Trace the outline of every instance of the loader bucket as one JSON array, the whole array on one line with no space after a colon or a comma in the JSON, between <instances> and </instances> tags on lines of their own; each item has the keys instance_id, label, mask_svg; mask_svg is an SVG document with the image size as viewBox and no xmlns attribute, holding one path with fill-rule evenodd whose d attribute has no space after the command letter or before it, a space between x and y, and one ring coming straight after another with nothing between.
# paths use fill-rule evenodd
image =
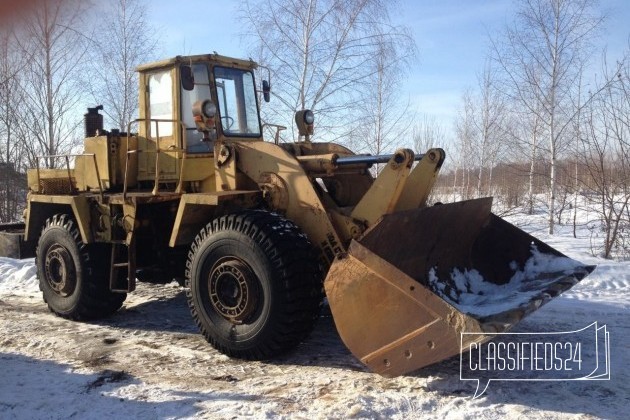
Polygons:
<instances>
[{"instance_id":1,"label":"loader bucket","mask_svg":"<svg viewBox=\"0 0 630 420\"><path fill-rule=\"evenodd\" d=\"M483 332L487 335L465 335L481 341L490 339L493 333L504 332L551 299L574 285L595 268L575 261L491 213L491 197L406 211L386 215L357 241L352 241L347 253L334 261L324 283L330 307L340 336L351 352L372 370L386 376L397 376L456 355L470 343L461 343L461 332Z\"/></svg>"},{"instance_id":2,"label":"loader bucket","mask_svg":"<svg viewBox=\"0 0 630 420\"><path fill-rule=\"evenodd\" d=\"M25 223L8 223L6 224L0 224L0 257L5 257L19 259L31 258L35 256L35 245L34 241L25 241L24 239Z\"/></svg>"}]
</instances>

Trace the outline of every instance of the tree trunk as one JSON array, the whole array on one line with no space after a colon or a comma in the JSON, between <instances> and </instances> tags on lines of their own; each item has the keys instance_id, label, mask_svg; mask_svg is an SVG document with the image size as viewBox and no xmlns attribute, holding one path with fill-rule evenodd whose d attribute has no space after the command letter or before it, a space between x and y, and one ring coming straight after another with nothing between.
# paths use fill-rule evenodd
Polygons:
<instances>
[{"instance_id":1,"label":"tree trunk","mask_svg":"<svg viewBox=\"0 0 630 420\"><path fill-rule=\"evenodd\" d=\"M529 210L528 212L531 216L534 212L534 179L535 175L536 153L536 134L534 133L533 137L531 157L530 166L529 177L528 200Z\"/></svg>"},{"instance_id":2,"label":"tree trunk","mask_svg":"<svg viewBox=\"0 0 630 420\"><path fill-rule=\"evenodd\" d=\"M575 162L575 185L573 211L573 238L577 238L576 230L577 228L577 221L578 199L579 182L578 175L579 177L578 168L578 159L576 153Z\"/></svg>"},{"instance_id":3,"label":"tree trunk","mask_svg":"<svg viewBox=\"0 0 630 420\"><path fill-rule=\"evenodd\" d=\"M548 232L551 236L554 234L555 220L554 221L556 198L556 176L557 162L555 146L552 139L551 148L550 171L550 189L549 212L549 228Z\"/></svg>"}]
</instances>

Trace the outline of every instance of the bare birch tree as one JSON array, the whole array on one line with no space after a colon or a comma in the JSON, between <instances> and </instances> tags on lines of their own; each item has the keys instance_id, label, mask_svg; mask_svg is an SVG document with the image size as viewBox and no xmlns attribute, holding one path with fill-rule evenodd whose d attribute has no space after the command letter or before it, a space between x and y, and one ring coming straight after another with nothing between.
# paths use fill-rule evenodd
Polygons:
<instances>
[{"instance_id":1,"label":"bare birch tree","mask_svg":"<svg viewBox=\"0 0 630 420\"><path fill-rule=\"evenodd\" d=\"M472 195L470 181L471 174L477 180L474 189L474 196L479 197L492 194L492 184L493 168L498 162L501 150L504 146L505 124L507 113L504 96L496 89L494 75L494 71L488 62L486 65L478 78L478 88L476 92L469 89L465 91L462 97L462 107L456 122L456 129L460 146L460 163L465 172L467 185L465 197L469 197Z\"/></svg>"},{"instance_id":2,"label":"bare birch tree","mask_svg":"<svg viewBox=\"0 0 630 420\"><path fill-rule=\"evenodd\" d=\"M507 112L504 96L497 90L494 70L488 61L478 78L479 92L472 107L473 114L472 122L475 127L476 138L474 147L477 149L478 161L476 196L478 197L491 194L493 168L497 162L503 143L505 128L504 126ZM484 181L487 186L487 191L483 189Z\"/></svg>"},{"instance_id":3,"label":"bare birch tree","mask_svg":"<svg viewBox=\"0 0 630 420\"><path fill-rule=\"evenodd\" d=\"M566 134L572 119L576 113L571 99L583 63L589 58L590 44L603 19L594 12L595 2L590 0L520 0L517 15L514 24L506 29L505 33L501 39L492 41L494 57L505 75L511 97L543 126L546 139L545 145L539 144L549 162L549 233L553 235L555 219L557 163L569 140Z\"/></svg>"},{"instance_id":4,"label":"bare birch tree","mask_svg":"<svg viewBox=\"0 0 630 420\"><path fill-rule=\"evenodd\" d=\"M380 0L246 0L242 7L242 17L248 30L243 36L252 44L251 52L261 64L269 67L273 76L272 93L275 102L273 107L263 107L265 121L278 122L292 128L293 111L308 108L316 113L318 133L326 133L329 140L345 136L355 128L360 114L355 111L363 98L359 94L374 71L373 63L384 40L390 45L396 45L396 40L408 42L409 38L405 29L391 24L389 12L394 5ZM290 130L292 138L296 138L294 131Z\"/></svg>"},{"instance_id":5,"label":"bare birch tree","mask_svg":"<svg viewBox=\"0 0 630 420\"><path fill-rule=\"evenodd\" d=\"M617 80L613 83L605 81L603 90L590 102L584 116L586 133L583 138L583 161L589 177L588 183L583 186L590 193L586 195L601 220L601 229L604 235L602 257L611 258L614 249L621 243L627 244L630 238L627 232L630 222L627 218L630 200L630 66L627 62L619 68L611 70L605 69L609 80Z\"/></svg>"},{"instance_id":6,"label":"bare birch tree","mask_svg":"<svg viewBox=\"0 0 630 420\"><path fill-rule=\"evenodd\" d=\"M81 2L74 0L50 0L36 4L24 18L16 37L21 53L29 57L27 64L21 72L21 81L24 106L29 110L21 117L29 132L29 139L24 139L24 145L28 154L30 166L34 166L37 155L53 155L70 151L79 138L76 129L81 125L81 119L76 114L76 106L80 101L85 90L82 78L82 64L87 52L87 41L81 30L83 9ZM55 159L46 159L46 165L50 167L56 165Z\"/></svg>"},{"instance_id":7,"label":"bare birch tree","mask_svg":"<svg viewBox=\"0 0 630 420\"><path fill-rule=\"evenodd\" d=\"M0 141L0 162L11 162L16 157L14 151L15 146L14 135L16 123L16 104L19 103L19 80L18 78L19 70L22 66L21 57L16 53L11 31L4 30L0 32Z\"/></svg>"},{"instance_id":8,"label":"bare birch tree","mask_svg":"<svg viewBox=\"0 0 630 420\"><path fill-rule=\"evenodd\" d=\"M375 155L392 152L394 148L401 145L410 131L415 119L415 114L410 108L409 101L401 94L404 78L404 66L412 48L409 42L403 49L399 43L394 43L392 39L384 35L378 43L372 60L365 65L371 71L365 81L357 85L358 95L360 99L356 108L358 122L350 134L348 140L357 152L365 152ZM379 168L378 164L375 169L378 174Z\"/></svg>"},{"instance_id":9,"label":"bare birch tree","mask_svg":"<svg viewBox=\"0 0 630 420\"><path fill-rule=\"evenodd\" d=\"M6 222L17 220L24 200L26 185L22 158L23 144L19 139L24 138L20 134L22 128L20 124L22 114L19 108L21 103L19 83L20 70L24 64L24 59L15 48L15 43L10 27L6 26L0 32L0 222Z\"/></svg>"},{"instance_id":10,"label":"bare birch tree","mask_svg":"<svg viewBox=\"0 0 630 420\"><path fill-rule=\"evenodd\" d=\"M93 38L96 45L93 51L90 71L92 75L91 93L95 103L104 105L104 113L109 122L124 131L129 123L137 113L138 105L138 82L135 68L139 65L155 59L157 44L156 32L151 28L147 20L147 5L141 0L116 0L105 5L105 9L96 17L102 23L98 28L98 32Z\"/></svg>"},{"instance_id":11,"label":"bare birch tree","mask_svg":"<svg viewBox=\"0 0 630 420\"><path fill-rule=\"evenodd\" d=\"M412 135L414 150L419 153L422 153L434 147L442 147L446 142L446 132L443 126L438 122L434 116L423 114L418 120L412 128Z\"/></svg>"},{"instance_id":12,"label":"bare birch tree","mask_svg":"<svg viewBox=\"0 0 630 420\"><path fill-rule=\"evenodd\" d=\"M474 146L475 139L477 136L477 129L474 123L474 106L472 97L473 95L472 91L466 90L462 96L462 106L459 111L455 122L456 140L456 147L457 153L455 175L460 168L462 173L460 190L459 195L460 199L468 199L472 197L471 186L471 175L479 161L477 151Z\"/></svg>"}]
</instances>

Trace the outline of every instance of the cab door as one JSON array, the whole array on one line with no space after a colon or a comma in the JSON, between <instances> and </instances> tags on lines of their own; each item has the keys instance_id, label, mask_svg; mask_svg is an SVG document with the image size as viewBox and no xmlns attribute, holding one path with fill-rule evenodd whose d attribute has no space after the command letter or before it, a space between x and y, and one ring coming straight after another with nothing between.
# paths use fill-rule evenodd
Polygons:
<instances>
[{"instance_id":1,"label":"cab door","mask_svg":"<svg viewBox=\"0 0 630 420\"><path fill-rule=\"evenodd\" d=\"M145 75L144 79L146 88L145 111L145 121L141 122L142 129L138 148L143 151L138 155L139 175L140 180L155 179L156 167L159 172L159 182L176 180L178 175L178 157L180 148L177 134L178 118L176 111L174 77L175 68L153 71ZM145 135L141 136L143 130Z\"/></svg>"}]
</instances>

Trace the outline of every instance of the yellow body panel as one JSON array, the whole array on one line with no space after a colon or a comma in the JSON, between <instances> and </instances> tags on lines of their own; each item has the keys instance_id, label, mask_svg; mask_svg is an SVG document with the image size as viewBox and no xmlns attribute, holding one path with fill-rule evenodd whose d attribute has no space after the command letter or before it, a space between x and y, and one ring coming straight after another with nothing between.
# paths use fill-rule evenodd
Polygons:
<instances>
[{"instance_id":1,"label":"yellow body panel","mask_svg":"<svg viewBox=\"0 0 630 420\"><path fill-rule=\"evenodd\" d=\"M66 206L70 209L78 225L83 243L89 243L93 242L93 238L91 226L90 201L88 197L81 195L50 195L36 194L30 193L27 202L25 236L25 240L31 240L38 237L45 220L54 213L40 211L33 208L46 208L45 204L50 204Z\"/></svg>"},{"instance_id":2,"label":"yellow body panel","mask_svg":"<svg viewBox=\"0 0 630 420\"><path fill-rule=\"evenodd\" d=\"M107 190L117 185L122 185L127 170L127 181L129 186L135 186L137 182L137 165L138 153L129 154L129 163L126 162L127 150L133 150L137 148L137 137L117 136L99 136L84 139L84 154L76 157L75 166L75 173L78 191Z\"/></svg>"},{"instance_id":3,"label":"yellow body panel","mask_svg":"<svg viewBox=\"0 0 630 420\"><path fill-rule=\"evenodd\" d=\"M72 193L76 188L75 170L71 168L72 169L27 169L27 182L30 191L48 194L63 193Z\"/></svg>"},{"instance_id":4,"label":"yellow body panel","mask_svg":"<svg viewBox=\"0 0 630 420\"><path fill-rule=\"evenodd\" d=\"M283 213L303 230L314 244L322 250L323 257L328 264L332 262L335 256L344 251L344 245L332 224L325 207L314 189L312 181L301 166L297 159L281 148L271 143L263 142L240 142L235 144L238 158L237 163L238 169L251 179L263 184L268 174L274 174L282 180L287 198L284 208L274 209Z\"/></svg>"},{"instance_id":5,"label":"yellow body panel","mask_svg":"<svg viewBox=\"0 0 630 420\"><path fill-rule=\"evenodd\" d=\"M226 204L236 205L241 208L255 207L260 198L260 191L221 191L219 192L197 193L184 194L181 198L175 220L174 226L169 243L171 247L182 245L190 244L194 238L205 225L217 215L217 208Z\"/></svg>"}]
</instances>

